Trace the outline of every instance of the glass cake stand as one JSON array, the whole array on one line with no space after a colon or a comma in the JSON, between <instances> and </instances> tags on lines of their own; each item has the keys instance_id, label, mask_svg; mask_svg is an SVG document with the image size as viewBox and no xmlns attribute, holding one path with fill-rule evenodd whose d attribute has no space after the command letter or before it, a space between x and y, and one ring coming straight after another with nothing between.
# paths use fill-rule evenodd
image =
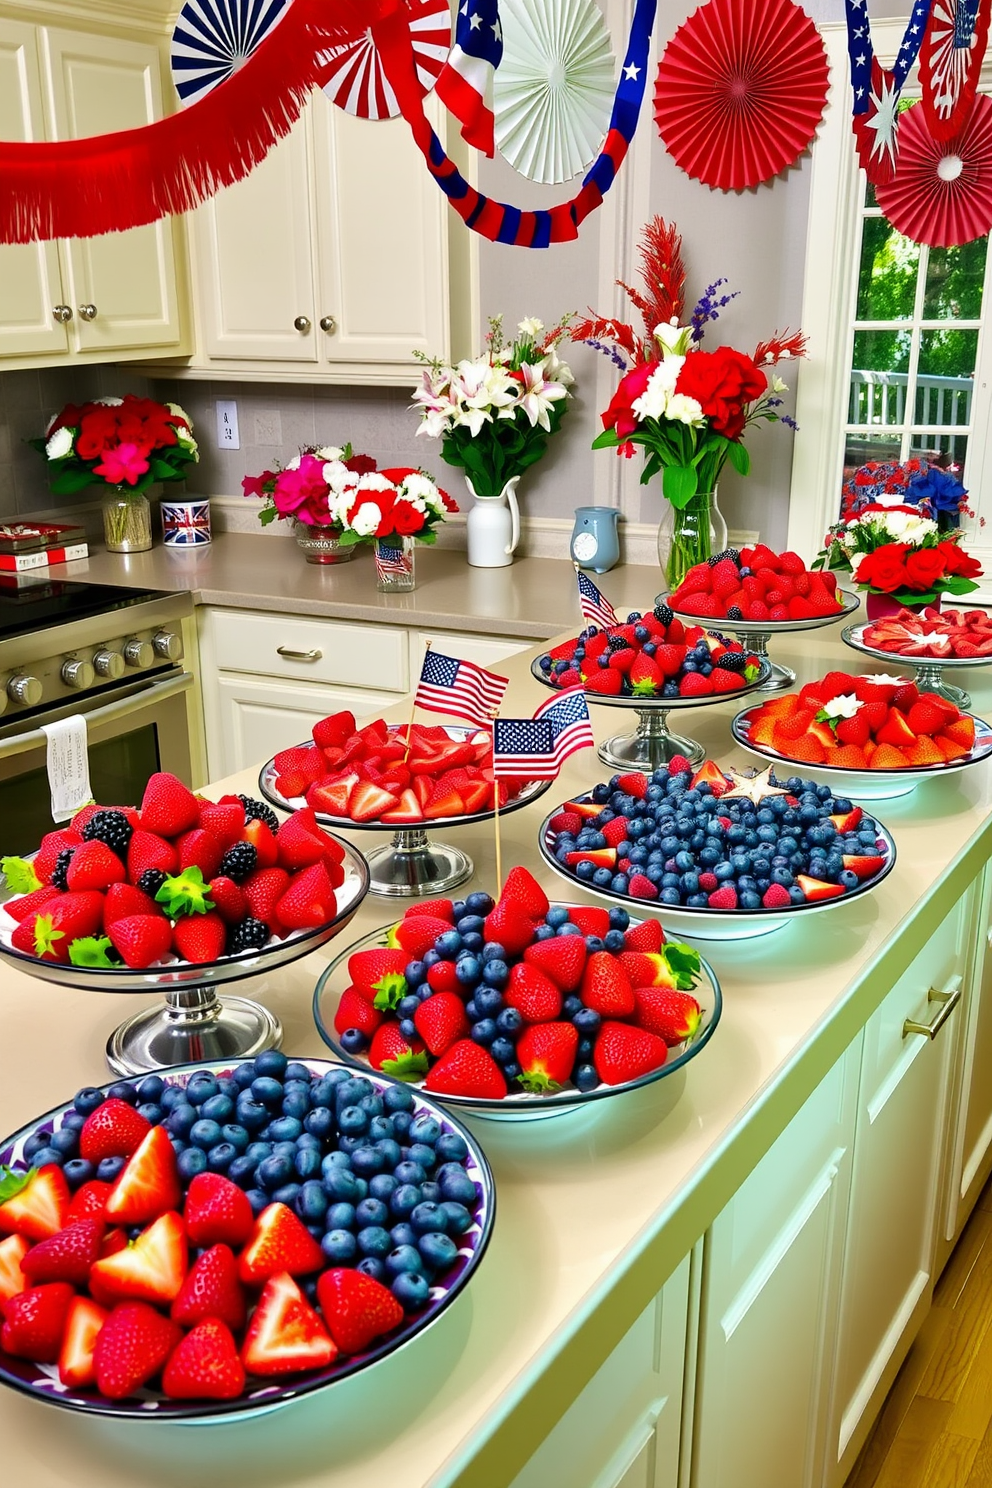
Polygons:
<instances>
[{"instance_id":1,"label":"glass cake stand","mask_svg":"<svg viewBox=\"0 0 992 1488\"><path fill-rule=\"evenodd\" d=\"M944 677L945 668L955 671L992 665L992 657L966 658L949 657L945 658L913 657L872 647L863 640L866 622L846 627L842 633L843 641L853 649L873 659L901 666L913 667L915 671L914 681L919 690L937 693L964 711L970 710L972 703L971 696L964 688L954 685Z\"/></svg>"},{"instance_id":2,"label":"glass cake stand","mask_svg":"<svg viewBox=\"0 0 992 1488\"><path fill-rule=\"evenodd\" d=\"M707 752L703 745L688 737L671 732L668 727L668 716L671 711L689 710L734 700L767 687L772 664L764 657L757 678L735 693L670 699L627 696L611 696L585 692L588 705L612 707L636 712L639 724L635 732L613 736L598 747L599 758L610 767L620 770L640 770L648 773L665 766L676 756L685 756L693 766L702 763ZM531 667L532 675L551 691L556 691L535 659Z\"/></svg>"},{"instance_id":3,"label":"glass cake stand","mask_svg":"<svg viewBox=\"0 0 992 1488\"><path fill-rule=\"evenodd\" d=\"M445 893L468 880L475 873L472 859L462 849L431 840L428 830L442 830L490 821L495 816L492 809L479 812L432 819L422 825L406 828L379 821L357 822L348 817L334 816L317 811L316 816L321 825L339 830L366 831L391 834L391 841L367 854L371 893L387 897L409 898ZM286 798L277 790L274 760L270 760L259 774L259 789L267 801L284 811L291 812L308 804L303 797ZM518 810L543 794L550 787L551 781L526 782L517 795L500 808L501 817ZM445 730L453 740L460 741L472 737L478 729L449 726Z\"/></svg>"},{"instance_id":4,"label":"glass cake stand","mask_svg":"<svg viewBox=\"0 0 992 1488\"><path fill-rule=\"evenodd\" d=\"M0 908L0 959L41 980L92 992L164 993L164 1002L131 1016L112 1033L105 1048L108 1065L117 1075L141 1075L185 1063L253 1056L265 1049L278 1047L283 1036L280 1021L269 1009L249 998L218 996L218 988L228 983L266 974L309 954L337 936L351 921L369 889L369 870L363 855L341 839L345 880L335 891L338 911L332 920L243 955L222 957L211 963L164 962L146 969L82 967L40 960L16 949L10 942L16 922Z\"/></svg>"},{"instance_id":5,"label":"glass cake stand","mask_svg":"<svg viewBox=\"0 0 992 1488\"><path fill-rule=\"evenodd\" d=\"M860 597L848 591L838 590L838 597L844 608L833 615L793 621L747 620L722 620L696 616L674 609L667 593L657 595L656 602L668 604L682 621L701 625L712 631L726 631L734 635L770 667L770 677L760 690L767 692L787 691L797 680L793 670L771 660L768 650L768 641L774 636L821 628L837 623L854 613L860 605Z\"/></svg>"}]
</instances>

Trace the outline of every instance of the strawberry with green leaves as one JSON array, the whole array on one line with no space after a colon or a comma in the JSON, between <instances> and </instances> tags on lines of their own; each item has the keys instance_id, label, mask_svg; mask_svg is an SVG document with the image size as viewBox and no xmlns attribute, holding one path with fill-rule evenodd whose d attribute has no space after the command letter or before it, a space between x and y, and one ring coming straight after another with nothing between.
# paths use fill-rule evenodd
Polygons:
<instances>
[{"instance_id":1,"label":"strawberry with green leaves","mask_svg":"<svg viewBox=\"0 0 992 1488\"><path fill-rule=\"evenodd\" d=\"M521 1035L516 1046L516 1057L521 1069L520 1082L523 1089L533 1094L547 1094L557 1092L568 1082L574 1066L579 1038L578 1032L572 1022L553 1021L528 1026Z\"/></svg>"},{"instance_id":2,"label":"strawberry with green leaves","mask_svg":"<svg viewBox=\"0 0 992 1488\"><path fill-rule=\"evenodd\" d=\"M375 1032L368 1053L370 1066L395 1079L404 1080L417 1080L427 1073L428 1062L423 1045L419 1039L407 1040L400 1031L399 1024L394 1021L384 1022Z\"/></svg>"},{"instance_id":3,"label":"strawberry with green leaves","mask_svg":"<svg viewBox=\"0 0 992 1488\"><path fill-rule=\"evenodd\" d=\"M31 1241L40 1241L58 1233L65 1225L70 1202L69 1189L61 1169L52 1164L24 1172L0 1166L0 1233L20 1235Z\"/></svg>"},{"instance_id":4,"label":"strawberry with green leaves","mask_svg":"<svg viewBox=\"0 0 992 1488\"><path fill-rule=\"evenodd\" d=\"M81 891L62 894L45 905L35 914L24 919L17 925L11 937L13 947L33 957L65 964L70 961L70 947L74 941L99 934L102 926L104 902L102 895L94 891Z\"/></svg>"},{"instance_id":5,"label":"strawberry with green leaves","mask_svg":"<svg viewBox=\"0 0 992 1488\"><path fill-rule=\"evenodd\" d=\"M636 1011L634 1016L638 1026L662 1038L669 1047L676 1047L695 1035L701 1020L701 1010L698 1002L690 993L670 988L656 986L635 988Z\"/></svg>"}]
</instances>

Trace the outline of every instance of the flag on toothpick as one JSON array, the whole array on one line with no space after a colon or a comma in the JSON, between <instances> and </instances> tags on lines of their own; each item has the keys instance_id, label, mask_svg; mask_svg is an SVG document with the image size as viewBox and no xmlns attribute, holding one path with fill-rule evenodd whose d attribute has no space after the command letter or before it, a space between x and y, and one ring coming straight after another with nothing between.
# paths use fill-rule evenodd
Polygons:
<instances>
[{"instance_id":1,"label":"flag on toothpick","mask_svg":"<svg viewBox=\"0 0 992 1488\"><path fill-rule=\"evenodd\" d=\"M582 569L576 569L580 605L583 618L586 622L602 629L608 629L619 624L618 618L612 606L601 593L596 585Z\"/></svg>"},{"instance_id":2,"label":"flag on toothpick","mask_svg":"<svg viewBox=\"0 0 992 1488\"><path fill-rule=\"evenodd\" d=\"M575 752L595 744L584 690L580 687L567 689L541 705L531 719L496 719L493 724L495 778L556 779L565 761Z\"/></svg>"},{"instance_id":3,"label":"flag on toothpick","mask_svg":"<svg viewBox=\"0 0 992 1488\"><path fill-rule=\"evenodd\" d=\"M462 0L458 8L454 44L435 86L435 92L446 107L462 124L462 135L467 143L491 158L495 152L493 102L494 74L502 59L503 45L497 0Z\"/></svg>"},{"instance_id":4,"label":"flag on toothpick","mask_svg":"<svg viewBox=\"0 0 992 1488\"><path fill-rule=\"evenodd\" d=\"M480 727L488 728L505 695L509 680L468 661L452 658L429 649L425 656L414 700L414 707L460 717Z\"/></svg>"}]
</instances>

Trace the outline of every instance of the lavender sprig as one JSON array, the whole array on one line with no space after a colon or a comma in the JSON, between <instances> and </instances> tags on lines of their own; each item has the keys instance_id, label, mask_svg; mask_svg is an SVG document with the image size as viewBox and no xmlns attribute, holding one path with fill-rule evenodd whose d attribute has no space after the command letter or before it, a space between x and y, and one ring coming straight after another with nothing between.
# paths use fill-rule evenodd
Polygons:
<instances>
[{"instance_id":1,"label":"lavender sprig","mask_svg":"<svg viewBox=\"0 0 992 1488\"><path fill-rule=\"evenodd\" d=\"M719 312L739 295L739 291L718 296L719 289L729 282L724 276L707 287L697 303L692 313L691 320L692 331L691 340L696 343L702 340L706 323L719 319Z\"/></svg>"},{"instance_id":2,"label":"lavender sprig","mask_svg":"<svg viewBox=\"0 0 992 1488\"><path fill-rule=\"evenodd\" d=\"M620 354L615 347L594 339L588 339L583 343L606 355L624 372L628 372L628 363Z\"/></svg>"}]
</instances>

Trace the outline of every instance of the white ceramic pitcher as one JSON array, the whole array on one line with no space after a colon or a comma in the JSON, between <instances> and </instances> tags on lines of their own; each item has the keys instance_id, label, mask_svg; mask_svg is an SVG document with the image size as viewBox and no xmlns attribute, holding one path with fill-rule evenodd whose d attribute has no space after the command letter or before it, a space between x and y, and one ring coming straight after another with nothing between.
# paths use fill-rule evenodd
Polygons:
<instances>
[{"instance_id":1,"label":"white ceramic pitcher","mask_svg":"<svg viewBox=\"0 0 992 1488\"><path fill-rule=\"evenodd\" d=\"M468 550L468 565L483 568L496 568L510 565L520 540L520 521L515 492L520 476L511 477L497 497L480 497L476 492L470 478L466 475L466 485L475 502L467 516Z\"/></svg>"}]
</instances>

